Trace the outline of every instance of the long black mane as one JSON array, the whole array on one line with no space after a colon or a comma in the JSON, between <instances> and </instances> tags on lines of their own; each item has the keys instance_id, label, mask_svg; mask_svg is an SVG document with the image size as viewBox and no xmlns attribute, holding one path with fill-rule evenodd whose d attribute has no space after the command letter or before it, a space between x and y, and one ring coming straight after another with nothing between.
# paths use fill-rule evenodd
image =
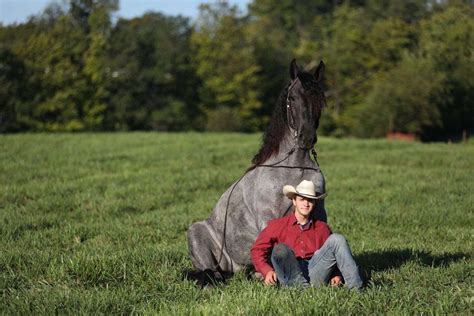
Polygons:
<instances>
[{"instance_id":1,"label":"long black mane","mask_svg":"<svg viewBox=\"0 0 474 316\"><path fill-rule=\"evenodd\" d=\"M279 147L288 127L286 111L286 100L290 83L288 83L281 93L277 101L277 105L274 110L270 121L265 132L264 133L262 139L262 145L257 154L253 157L252 162L254 166L263 163L267 160L274 154L279 152Z\"/></svg>"}]
</instances>

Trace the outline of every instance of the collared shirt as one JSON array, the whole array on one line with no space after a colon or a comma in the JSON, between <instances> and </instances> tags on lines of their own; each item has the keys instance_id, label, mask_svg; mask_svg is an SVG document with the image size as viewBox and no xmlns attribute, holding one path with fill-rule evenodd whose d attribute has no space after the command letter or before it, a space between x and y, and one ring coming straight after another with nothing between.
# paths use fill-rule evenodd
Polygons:
<instances>
[{"instance_id":1,"label":"collared shirt","mask_svg":"<svg viewBox=\"0 0 474 316\"><path fill-rule=\"evenodd\" d=\"M273 269L269 262L271 251L274 246L280 243L284 243L290 247L294 252L297 259L308 259L312 257L315 251L321 248L324 243L331 233L329 226L324 222L317 220L311 221L305 225L298 224L297 219L293 213L284 217L269 221L267 227L260 233L251 249L251 253L252 261L257 272L259 272L264 276Z\"/></svg>"}]
</instances>

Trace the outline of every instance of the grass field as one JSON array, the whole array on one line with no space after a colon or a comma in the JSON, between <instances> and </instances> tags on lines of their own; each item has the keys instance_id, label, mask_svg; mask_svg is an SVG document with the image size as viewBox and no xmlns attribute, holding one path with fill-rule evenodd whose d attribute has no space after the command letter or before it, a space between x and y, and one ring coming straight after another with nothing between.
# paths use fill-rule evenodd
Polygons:
<instances>
[{"instance_id":1,"label":"grass field","mask_svg":"<svg viewBox=\"0 0 474 316\"><path fill-rule=\"evenodd\" d=\"M321 138L317 146L320 165L326 177L329 195L326 201L329 223L333 230L346 236L369 284L362 293L330 288L304 290L270 288L239 273L225 285L201 290L190 281L182 279L183 270L190 269L185 232L191 223L208 217L215 203L224 190L243 173L259 146L260 135L230 134L184 134L125 133L121 134L76 134L60 135L32 134L0 136L0 314L130 313L161 314L380 314L445 313L474 314L473 260L474 200L474 142L463 144L428 144L397 142L382 140L344 140Z\"/></svg>"}]
</instances>

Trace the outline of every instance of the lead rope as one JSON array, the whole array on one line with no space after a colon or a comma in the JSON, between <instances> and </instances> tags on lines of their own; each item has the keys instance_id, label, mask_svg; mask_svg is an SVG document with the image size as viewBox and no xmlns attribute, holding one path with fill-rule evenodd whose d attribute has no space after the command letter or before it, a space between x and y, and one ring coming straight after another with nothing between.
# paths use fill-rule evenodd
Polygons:
<instances>
[{"instance_id":1,"label":"lead rope","mask_svg":"<svg viewBox=\"0 0 474 316\"><path fill-rule=\"evenodd\" d=\"M290 83L286 100L286 110L288 126L288 128L289 128L291 135L292 133L295 140L298 136L298 132L295 128L294 125L294 120L293 113L291 107L290 93L293 87L296 83L296 79Z\"/></svg>"}]
</instances>

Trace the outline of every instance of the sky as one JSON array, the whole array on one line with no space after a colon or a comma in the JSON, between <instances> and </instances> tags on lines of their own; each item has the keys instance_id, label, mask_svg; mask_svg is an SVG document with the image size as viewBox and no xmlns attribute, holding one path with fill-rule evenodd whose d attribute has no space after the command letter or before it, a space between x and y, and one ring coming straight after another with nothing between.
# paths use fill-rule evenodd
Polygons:
<instances>
[{"instance_id":1,"label":"sky","mask_svg":"<svg viewBox=\"0 0 474 316\"><path fill-rule=\"evenodd\" d=\"M120 0L120 10L114 14L114 17L120 17L129 18L142 15L147 11L158 11L168 15L180 15L196 18L198 14L198 7L200 3L210 3L218 1L202 0ZM25 23L28 17L40 13L50 2L61 2L61 0L0 0L0 22L6 25L16 23ZM245 11L248 3L252 0L230 0L229 3L233 5L238 5L241 10Z\"/></svg>"}]
</instances>

